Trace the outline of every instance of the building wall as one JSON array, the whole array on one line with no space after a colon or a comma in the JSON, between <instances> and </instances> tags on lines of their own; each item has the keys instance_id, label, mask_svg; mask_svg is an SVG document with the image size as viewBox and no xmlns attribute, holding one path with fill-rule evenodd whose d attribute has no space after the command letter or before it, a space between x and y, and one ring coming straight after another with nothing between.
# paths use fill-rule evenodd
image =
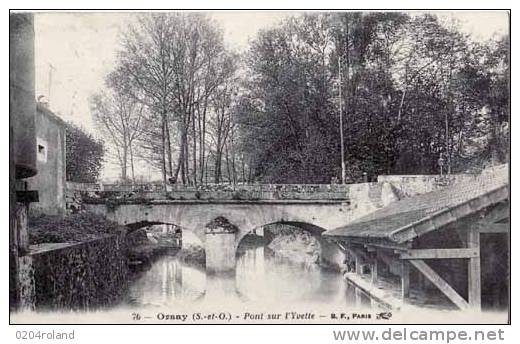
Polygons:
<instances>
[{"instance_id":1,"label":"building wall","mask_svg":"<svg viewBox=\"0 0 520 344\"><path fill-rule=\"evenodd\" d=\"M60 214L65 212L65 182L66 178L65 145L65 123L42 105L38 103L35 121L36 125L37 175L28 179L28 186L30 190L37 190L39 194L39 202L31 204L31 211L38 211L52 215Z\"/></svg>"}]
</instances>

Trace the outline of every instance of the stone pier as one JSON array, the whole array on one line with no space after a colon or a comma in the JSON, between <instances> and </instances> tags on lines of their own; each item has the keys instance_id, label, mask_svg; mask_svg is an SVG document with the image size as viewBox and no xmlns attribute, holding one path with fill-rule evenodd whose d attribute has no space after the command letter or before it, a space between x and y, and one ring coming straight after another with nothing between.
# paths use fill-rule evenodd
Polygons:
<instances>
[{"instance_id":1,"label":"stone pier","mask_svg":"<svg viewBox=\"0 0 520 344\"><path fill-rule=\"evenodd\" d=\"M215 274L230 273L234 272L236 263L235 254L235 238L238 231L237 227L229 222L225 217L217 217L205 226L205 236L206 240L205 244L206 256L206 271L210 274Z\"/></svg>"}]
</instances>

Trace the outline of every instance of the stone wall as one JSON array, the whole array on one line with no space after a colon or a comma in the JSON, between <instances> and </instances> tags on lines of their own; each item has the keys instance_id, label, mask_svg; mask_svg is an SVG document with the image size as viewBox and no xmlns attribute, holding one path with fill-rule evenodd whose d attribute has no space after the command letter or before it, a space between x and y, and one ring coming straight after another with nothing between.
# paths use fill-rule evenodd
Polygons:
<instances>
[{"instance_id":1,"label":"stone wall","mask_svg":"<svg viewBox=\"0 0 520 344\"><path fill-rule=\"evenodd\" d=\"M67 201L76 199L80 196L88 196L91 200L100 199L161 199L184 200L282 200L286 199L315 200L327 199L332 200L348 200L350 185L300 184L258 184L238 185L222 184L216 185L212 184L196 186L168 185L166 195L162 185L152 183L148 184L121 185L115 184L95 184L67 182Z\"/></svg>"},{"instance_id":2,"label":"stone wall","mask_svg":"<svg viewBox=\"0 0 520 344\"><path fill-rule=\"evenodd\" d=\"M348 192L349 186L340 184L233 184L211 184L194 185L170 184L167 186L169 191L235 191L239 190L244 191L257 191L272 192L276 191L283 192L306 193L315 192ZM84 190L90 190L94 189L102 191L115 191L119 192L142 191L152 192L155 191L160 192L164 191L164 187L161 183L155 183L117 184L104 184L82 183L70 183L71 187Z\"/></svg>"},{"instance_id":3,"label":"stone wall","mask_svg":"<svg viewBox=\"0 0 520 344\"><path fill-rule=\"evenodd\" d=\"M31 250L28 256L32 261L32 265L34 284L33 304L36 309L64 309L83 310L96 308L116 303L125 295L128 286L127 277L128 272L125 240L123 235L114 235L76 244L46 244L31 246Z\"/></svg>"},{"instance_id":4,"label":"stone wall","mask_svg":"<svg viewBox=\"0 0 520 344\"><path fill-rule=\"evenodd\" d=\"M489 167L483 170L478 174L464 174L438 175L379 175L377 180L378 184L386 184L390 185L396 195L400 199L426 193L448 187L451 185L462 183L473 183L477 180L483 180L483 178L498 179L502 178L501 176L507 175L509 167L507 163Z\"/></svg>"},{"instance_id":5,"label":"stone wall","mask_svg":"<svg viewBox=\"0 0 520 344\"><path fill-rule=\"evenodd\" d=\"M378 183L390 183L400 198L405 198L441 189L446 187L452 184L469 181L473 181L479 175L467 174L458 174L447 176L433 175L390 175L378 176Z\"/></svg>"},{"instance_id":6,"label":"stone wall","mask_svg":"<svg viewBox=\"0 0 520 344\"><path fill-rule=\"evenodd\" d=\"M400 199L399 191L388 182L382 181L383 182L371 183L349 184L349 199L350 203L349 207L347 220L349 222L357 219L375 211L387 205Z\"/></svg>"}]
</instances>

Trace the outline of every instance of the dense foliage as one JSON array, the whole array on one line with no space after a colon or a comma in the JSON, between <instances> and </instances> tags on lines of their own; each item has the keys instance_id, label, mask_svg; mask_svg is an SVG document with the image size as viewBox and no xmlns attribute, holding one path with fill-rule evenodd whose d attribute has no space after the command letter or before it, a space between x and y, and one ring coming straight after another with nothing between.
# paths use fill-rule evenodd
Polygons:
<instances>
[{"instance_id":1,"label":"dense foliage","mask_svg":"<svg viewBox=\"0 0 520 344\"><path fill-rule=\"evenodd\" d=\"M67 123L66 134L66 173L67 181L89 183L96 182L99 176L103 161L104 151L104 146L102 142L96 139L91 135L72 123Z\"/></svg>"},{"instance_id":2,"label":"dense foliage","mask_svg":"<svg viewBox=\"0 0 520 344\"><path fill-rule=\"evenodd\" d=\"M457 26L441 24L435 16L427 15L411 17L401 13L328 13L305 15L288 19L278 27L263 32L253 41L247 54L247 70L243 93L236 111L240 128L242 149L247 153L256 178L267 182L290 183L327 183L340 177L339 88L341 88L344 125L346 170L349 181L361 181L365 172L371 180L379 174L394 173L439 173L439 157L444 160L444 171L459 172L508 160L508 77L509 73L508 38L484 43L477 43L461 33ZM338 77L340 63L342 71L341 84Z\"/></svg>"},{"instance_id":3,"label":"dense foliage","mask_svg":"<svg viewBox=\"0 0 520 344\"><path fill-rule=\"evenodd\" d=\"M341 159L345 159L347 183L374 179L380 174L439 173L441 165L444 173L465 172L508 161L509 142L509 36L480 42L463 33L456 22L440 21L436 15L392 12L306 13L287 18L276 27L259 32L243 55L233 53L226 47L222 31L217 23L201 13L165 13L143 14L122 33L121 46L115 68L106 79L112 96L93 98L92 104L97 124L105 129L105 137L116 153L125 178L128 156L132 168L134 156L162 172L163 183L204 184L215 182L327 183L342 180ZM340 132L340 113L344 132Z\"/></svg>"},{"instance_id":4,"label":"dense foliage","mask_svg":"<svg viewBox=\"0 0 520 344\"><path fill-rule=\"evenodd\" d=\"M66 216L34 215L29 218L28 231L30 244L53 243L63 243L80 242L89 240L115 233L118 225L99 215L88 213L79 213L75 214L70 214Z\"/></svg>"}]
</instances>

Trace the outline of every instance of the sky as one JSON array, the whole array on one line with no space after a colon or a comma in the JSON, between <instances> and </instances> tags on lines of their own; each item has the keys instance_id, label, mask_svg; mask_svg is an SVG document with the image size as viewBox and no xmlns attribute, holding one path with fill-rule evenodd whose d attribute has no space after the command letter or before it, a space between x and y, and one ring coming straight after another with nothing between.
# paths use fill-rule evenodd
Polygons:
<instances>
[{"instance_id":1,"label":"sky","mask_svg":"<svg viewBox=\"0 0 520 344\"><path fill-rule=\"evenodd\" d=\"M119 34L135 16L135 13L123 12L85 12L81 13L63 12L35 13L35 47L36 97L43 96L49 103L51 109L64 119L76 123L95 135L95 130L88 104L88 99L92 93L98 92L104 88L104 78L113 68L119 46ZM207 13L223 27L225 43L231 48L239 51L247 49L249 40L253 39L259 30L275 26L284 18L298 12L268 11L217 11ZM476 40L485 40L508 32L508 17L505 11L460 11L456 12L435 12L445 21L453 19L460 21L462 31L468 33ZM114 173L116 167L106 168L103 174L107 176Z\"/></svg>"},{"instance_id":2,"label":"sky","mask_svg":"<svg viewBox=\"0 0 520 344\"><path fill-rule=\"evenodd\" d=\"M119 46L119 33L132 19L132 13L118 12L120 13L43 13L35 15L36 96L44 95L52 110L57 111L62 118L78 123L88 130L94 130L88 104L89 95L104 88L104 78L113 68ZM211 16L222 26L228 46L239 51L245 49L249 40L260 30L276 24L289 13L279 12L223 12L209 12Z\"/></svg>"}]
</instances>

